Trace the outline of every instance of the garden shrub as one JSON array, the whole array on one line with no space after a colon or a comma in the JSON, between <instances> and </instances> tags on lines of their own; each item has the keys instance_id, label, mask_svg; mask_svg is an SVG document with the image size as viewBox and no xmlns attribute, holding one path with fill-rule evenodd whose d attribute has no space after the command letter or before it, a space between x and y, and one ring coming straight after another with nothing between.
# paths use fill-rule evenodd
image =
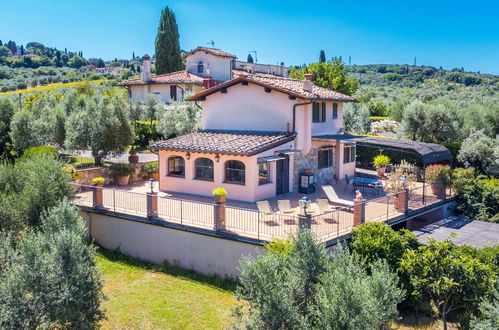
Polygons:
<instances>
[{"instance_id":1,"label":"garden shrub","mask_svg":"<svg viewBox=\"0 0 499 330\"><path fill-rule=\"evenodd\" d=\"M399 263L407 249L415 249L418 245L417 240L411 232L407 230L395 231L388 224L375 222L373 223L366 223L355 227L352 233L351 249L353 253L357 254L362 260L370 264L379 259L385 259L395 272L399 267Z\"/></svg>"},{"instance_id":2,"label":"garden shrub","mask_svg":"<svg viewBox=\"0 0 499 330\"><path fill-rule=\"evenodd\" d=\"M25 160L25 159L34 157L40 155L46 155L50 157L57 158L58 156L58 151L56 147L52 146L38 146L36 147L32 147L25 150L20 160Z\"/></svg>"},{"instance_id":3,"label":"garden shrub","mask_svg":"<svg viewBox=\"0 0 499 330\"><path fill-rule=\"evenodd\" d=\"M477 175L473 168L464 169L459 167L453 171L452 185L456 193L456 213L461 216L473 219L497 223L499 223L499 179L491 178L481 175Z\"/></svg>"},{"instance_id":4,"label":"garden shrub","mask_svg":"<svg viewBox=\"0 0 499 330\"><path fill-rule=\"evenodd\" d=\"M143 170L149 174L158 173L159 171L159 162L157 161L153 161L155 162L149 162L145 164L144 163Z\"/></svg>"},{"instance_id":5,"label":"garden shrub","mask_svg":"<svg viewBox=\"0 0 499 330\"><path fill-rule=\"evenodd\" d=\"M355 254L351 254L345 247L338 246L331 257L327 255L324 245L316 243L310 230L302 230L289 241L272 243L267 254L255 258L247 257L243 259L241 283L236 292L237 297L246 301L236 309L236 327L272 329L348 329L387 328L398 315L397 304L403 299L404 293L398 286L398 277L384 261L377 261L366 268L364 264Z\"/></svg>"}]
</instances>

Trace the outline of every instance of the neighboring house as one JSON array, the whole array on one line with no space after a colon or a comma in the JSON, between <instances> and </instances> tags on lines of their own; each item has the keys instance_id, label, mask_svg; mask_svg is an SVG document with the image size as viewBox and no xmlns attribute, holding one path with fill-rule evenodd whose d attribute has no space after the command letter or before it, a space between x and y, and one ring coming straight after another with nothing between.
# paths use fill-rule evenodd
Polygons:
<instances>
[{"instance_id":1,"label":"neighboring house","mask_svg":"<svg viewBox=\"0 0 499 330\"><path fill-rule=\"evenodd\" d=\"M307 169L313 170L319 185L355 174L355 144L343 137L343 102L357 102L353 97L313 85L309 73L303 81L266 74L254 74L233 70L234 78L192 96L188 100L202 102L202 131L155 143L150 148L159 152L160 172L160 190L206 196L210 196L215 186L227 189L229 199L251 202L298 190L300 175Z\"/></svg>"},{"instance_id":2,"label":"neighboring house","mask_svg":"<svg viewBox=\"0 0 499 330\"><path fill-rule=\"evenodd\" d=\"M197 47L197 48L183 55L186 65L186 69L181 71L158 75L151 74L150 65L150 58L147 54L143 58L143 65L141 78L133 79L119 83L118 85L128 87L130 97L135 100L144 100L150 94L156 94L164 103L169 103L171 99L176 100L184 100L184 95L188 92L198 93L203 90L224 82L233 79L234 73L243 70L254 72L259 72L282 75L287 75L289 69L283 66L268 65L235 61L236 56L218 49L203 47Z\"/></svg>"}]
</instances>

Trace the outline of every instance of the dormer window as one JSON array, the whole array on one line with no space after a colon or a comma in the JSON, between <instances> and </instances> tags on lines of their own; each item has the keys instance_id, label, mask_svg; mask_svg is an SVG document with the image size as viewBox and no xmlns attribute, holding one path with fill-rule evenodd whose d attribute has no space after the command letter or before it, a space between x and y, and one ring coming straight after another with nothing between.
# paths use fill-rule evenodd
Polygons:
<instances>
[{"instance_id":1,"label":"dormer window","mask_svg":"<svg viewBox=\"0 0 499 330\"><path fill-rule=\"evenodd\" d=\"M199 61L201 62L198 62L197 68L197 72L201 74L204 73L204 67L203 62Z\"/></svg>"}]
</instances>

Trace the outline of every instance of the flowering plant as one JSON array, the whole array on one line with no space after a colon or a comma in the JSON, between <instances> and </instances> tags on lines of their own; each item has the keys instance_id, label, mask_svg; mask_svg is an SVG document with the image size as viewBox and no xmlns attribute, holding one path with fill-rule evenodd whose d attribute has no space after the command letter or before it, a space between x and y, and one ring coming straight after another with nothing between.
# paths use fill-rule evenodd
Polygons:
<instances>
[{"instance_id":1,"label":"flowering plant","mask_svg":"<svg viewBox=\"0 0 499 330\"><path fill-rule=\"evenodd\" d=\"M435 164L434 165L430 165L426 168L425 177L428 182L433 183L440 183L446 188L451 185L451 169L449 165Z\"/></svg>"}]
</instances>

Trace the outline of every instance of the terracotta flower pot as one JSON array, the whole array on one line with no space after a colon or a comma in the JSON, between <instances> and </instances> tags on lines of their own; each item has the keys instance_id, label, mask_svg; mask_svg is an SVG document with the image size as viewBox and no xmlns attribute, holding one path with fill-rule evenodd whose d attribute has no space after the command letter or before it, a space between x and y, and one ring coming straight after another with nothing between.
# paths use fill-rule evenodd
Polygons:
<instances>
[{"instance_id":1,"label":"terracotta flower pot","mask_svg":"<svg viewBox=\"0 0 499 330\"><path fill-rule=\"evenodd\" d=\"M159 173L155 172L157 173L151 173L151 178L152 178L157 181L159 181Z\"/></svg>"},{"instance_id":2,"label":"terracotta flower pot","mask_svg":"<svg viewBox=\"0 0 499 330\"><path fill-rule=\"evenodd\" d=\"M123 186L124 186L128 185L130 177L130 175L126 175L128 176L122 176L118 177L118 185Z\"/></svg>"},{"instance_id":3,"label":"terracotta flower pot","mask_svg":"<svg viewBox=\"0 0 499 330\"><path fill-rule=\"evenodd\" d=\"M377 169L377 175L380 176L384 176L386 169L386 167L380 167L378 168Z\"/></svg>"},{"instance_id":4,"label":"terracotta flower pot","mask_svg":"<svg viewBox=\"0 0 499 330\"><path fill-rule=\"evenodd\" d=\"M443 198L445 194L445 192L442 183L438 182L434 183L432 183L431 186L432 193L438 198Z\"/></svg>"},{"instance_id":5,"label":"terracotta flower pot","mask_svg":"<svg viewBox=\"0 0 499 330\"><path fill-rule=\"evenodd\" d=\"M129 163L138 163L139 159L139 157L135 151L130 151L128 159L129 161Z\"/></svg>"},{"instance_id":6,"label":"terracotta flower pot","mask_svg":"<svg viewBox=\"0 0 499 330\"><path fill-rule=\"evenodd\" d=\"M214 196L214 199L215 203L225 203L226 201L226 196L224 195L222 196Z\"/></svg>"}]
</instances>

